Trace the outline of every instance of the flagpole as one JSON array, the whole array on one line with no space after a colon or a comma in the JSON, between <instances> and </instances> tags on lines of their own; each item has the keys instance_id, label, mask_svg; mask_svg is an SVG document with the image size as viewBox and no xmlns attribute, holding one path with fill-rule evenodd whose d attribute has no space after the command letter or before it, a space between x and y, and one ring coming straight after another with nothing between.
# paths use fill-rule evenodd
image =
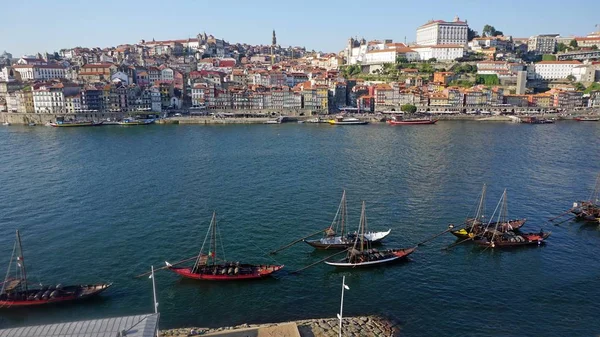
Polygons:
<instances>
[{"instance_id":1,"label":"flagpole","mask_svg":"<svg viewBox=\"0 0 600 337\"><path fill-rule=\"evenodd\" d=\"M159 312L157 310L158 306L156 293L156 289L154 275L154 269L152 265L151 268L151 275L153 290L154 309L154 312L157 313Z\"/></svg>"},{"instance_id":2,"label":"flagpole","mask_svg":"<svg viewBox=\"0 0 600 337\"><path fill-rule=\"evenodd\" d=\"M151 273L150 278L152 279L153 293L154 311L156 315L158 312L158 305L156 291L155 279L154 274L154 269L152 265L151 268ZM159 332L158 321L157 319L156 330L156 337L159 337Z\"/></svg>"},{"instance_id":3,"label":"flagpole","mask_svg":"<svg viewBox=\"0 0 600 337\"><path fill-rule=\"evenodd\" d=\"M339 319L339 337L343 336L342 335L342 324L343 306L344 292L345 290L349 290L349 288L345 283L345 276L343 276L342 288L341 297L341 301L340 312L337 316Z\"/></svg>"}]
</instances>

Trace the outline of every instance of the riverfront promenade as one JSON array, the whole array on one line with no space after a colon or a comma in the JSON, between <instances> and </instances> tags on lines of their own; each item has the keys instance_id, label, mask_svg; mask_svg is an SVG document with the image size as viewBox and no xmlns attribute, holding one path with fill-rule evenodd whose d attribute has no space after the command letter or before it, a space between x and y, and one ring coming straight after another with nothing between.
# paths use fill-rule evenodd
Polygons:
<instances>
[{"instance_id":1,"label":"riverfront promenade","mask_svg":"<svg viewBox=\"0 0 600 337\"><path fill-rule=\"evenodd\" d=\"M262 116L252 117L228 117L183 115L185 116L169 117L158 121L162 124L203 124L207 125L240 124L263 124L268 121L272 121L278 119L280 115L269 117ZM0 112L0 122L8 122L13 125L26 125L33 122L37 125L44 125L50 122L55 122L57 117L61 116L79 120L90 120L90 116L86 116L57 114L33 114ZM435 113L431 114L420 112L424 115L430 115L434 118L440 120L483 120L487 118L490 121L511 121L506 115L492 115L491 119L489 114L445 113ZM593 116L600 117L600 109L586 109L563 113L536 113L530 112L516 113L514 116L520 117L532 115L560 120L570 120L580 116ZM346 114L354 117L374 123L382 121L385 117L390 117L390 113L374 112L376 113ZM323 119L333 118L336 114L332 113L328 115L310 115L304 116L292 115L284 115L289 119L285 122L296 121L303 121L319 117ZM125 113L111 114L109 118L114 121L127 117ZM108 118L102 115L95 115L91 118L96 121Z\"/></svg>"},{"instance_id":2,"label":"riverfront promenade","mask_svg":"<svg viewBox=\"0 0 600 337\"><path fill-rule=\"evenodd\" d=\"M328 319L314 319L280 323L264 324L254 325L244 324L232 327L224 327L211 329L194 327L188 328L162 330L160 335L166 337L183 337L197 335L207 336L232 337L264 337L268 336L289 337L331 337L338 336L339 330L339 320L336 318ZM385 337L398 336L400 331L398 322L391 319L384 318L377 316L362 316L358 317L349 317L343 319L343 336L348 337Z\"/></svg>"}]
</instances>

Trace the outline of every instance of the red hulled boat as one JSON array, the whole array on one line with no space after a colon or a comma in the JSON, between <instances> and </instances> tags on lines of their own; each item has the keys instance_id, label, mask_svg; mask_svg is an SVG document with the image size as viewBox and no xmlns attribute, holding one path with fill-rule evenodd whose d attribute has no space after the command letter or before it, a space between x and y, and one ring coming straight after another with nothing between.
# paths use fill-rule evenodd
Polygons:
<instances>
[{"instance_id":1,"label":"red hulled boat","mask_svg":"<svg viewBox=\"0 0 600 337\"><path fill-rule=\"evenodd\" d=\"M62 285L29 287L27 281L27 275L21 245L21 241L19 231L15 234L17 236L6 279L1 283L0 298L0 308L31 307L50 304L54 304L86 299L99 294L109 288L112 284L103 283L99 284L63 286ZM16 262L14 268L15 277L9 277L12 270L13 260L16 254Z\"/></svg>"},{"instance_id":2,"label":"red hulled boat","mask_svg":"<svg viewBox=\"0 0 600 337\"><path fill-rule=\"evenodd\" d=\"M258 279L266 277L282 269L284 265L260 265L248 264L237 262L224 261L217 258L217 230L216 213L213 213L213 215L204 244L210 238L208 254L203 254L204 243L196 260L192 267L177 267L167 262L165 262L168 269L183 277L198 280L223 281L240 280Z\"/></svg>"},{"instance_id":3,"label":"red hulled boat","mask_svg":"<svg viewBox=\"0 0 600 337\"><path fill-rule=\"evenodd\" d=\"M235 262L237 263L224 263L212 265L205 265L195 269L188 267L179 267L169 266L169 269L178 274L186 278L201 280L211 280L215 281L234 280L238 280L257 279L265 277L283 268L283 265L260 265L242 264Z\"/></svg>"}]
</instances>

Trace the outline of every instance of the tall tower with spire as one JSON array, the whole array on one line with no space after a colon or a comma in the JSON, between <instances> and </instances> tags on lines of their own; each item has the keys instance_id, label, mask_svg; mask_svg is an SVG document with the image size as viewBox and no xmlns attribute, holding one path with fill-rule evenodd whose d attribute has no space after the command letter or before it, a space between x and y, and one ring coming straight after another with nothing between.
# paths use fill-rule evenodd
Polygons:
<instances>
[{"instance_id":1,"label":"tall tower with spire","mask_svg":"<svg viewBox=\"0 0 600 337\"><path fill-rule=\"evenodd\" d=\"M274 49L277 43L277 40L275 30L273 30L272 36L271 53L271 65L275 64L274 63L275 58L274 55Z\"/></svg>"}]
</instances>

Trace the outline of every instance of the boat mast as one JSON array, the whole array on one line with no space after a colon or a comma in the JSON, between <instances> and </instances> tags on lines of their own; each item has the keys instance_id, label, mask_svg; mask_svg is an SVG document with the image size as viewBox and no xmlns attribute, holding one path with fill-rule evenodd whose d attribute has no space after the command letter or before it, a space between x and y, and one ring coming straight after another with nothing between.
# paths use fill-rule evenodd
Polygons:
<instances>
[{"instance_id":1,"label":"boat mast","mask_svg":"<svg viewBox=\"0 0 600 337\"><path fill-rule=\"evenodd\" d=\"M504 199L503 203L502 212L503 222L506 223L508 222L508 218L507 201L507 192L505 188L504 195Z\"/></svg>"},{"instance_id":2,"label":"boat mast","mask_svg":"<svg viewBox=\"0 0 600 337\"><path fill-rule=\"evenodd\" d=\"M346 217L346 193L344 189L341 202L341 229L340 234L343 239L344 233L344 228Z\"/></svg>"},{"instance_id":3,"label":"boat mast","mask_svg":"<svg viewBox=\"0 0 600 337\"><path fill-rule=\"evenodd\" d=\"M485 216L485 198L486 194L487 186L488 185L484 184L482 190L481 197L476 216L476 220L480 220L483 224L483 221L482 221Z\"/></svg>"},{"instance_id":4,"label":"boat mast","mask_svg":"<svg viewBox=\"0 0 600 337\"><path fill-rule=\"evenodd\" d=\"M591 196L590 194L589 202L592 204L598 203L600 194L600 173L599 173L596 179L594 190L593 190Z\"/></svg>"},{"instance_id":5,"label":"boat mast","mask_svg":"<svg viewBox=\"0 0 600 337\"><path fill-rule=\"evenodd\" d=\"M366 223L365 206L365 201L362 202L361 219L360 223L361 227L361 247L360 252L364 251L364 243L365 239L364 234L364 228Z\"/></svg>"},{"instance_id":6,"label":"boat mast","mask_svg":"<svg viewBox=\"0 0 600 337\"><path fill-rule=\"evenodd\" d=\"M17 260L17 266L20 267L21 271L21 280L22 280L24 284L25 292L27 292L28 291L27 282L26 267L25 266L23 254L21 241L20 234L18 230L16 230L16 236L18 245Z\"/></svg>"},{"instance_id":7,"label":"boat mast","mask_svg":"<svg viewBox=\"0 0 600 337\"><path fill-rule=\"evenodd\" d=\"M217 247L216 236L216 228L217 224L216 219L216 211L213 212L213 217L211 221L212 232L211 243L210 245L211 249L211 253L213 261L213 265L217 264L216 263L216 251Z\"/></svg>"},{"instance_id":8,"label":"boat mast","mask_svg":"<svg viewBox=\"0 0 600 337\"><path fill-rule=\"evenodd\" d=\"M491 240L490 239L491 244L493 244L497 231L498 226L501 221L501 217L503 212L503 208L505 207L506 197L506 189L505 189L495 211L498 210L498 206L502 207L498 213L498 217L497 220L495 224L494 232L493 232ZM491 221L493 217L489 220ZM489 222L488 225L489 227Z\"/></svg>"},{"instance_id":9,"label":"boat mast","mask_svg":"<svg viewBox=\"0 0 600 337\"><path fill-rule=\"evenodd\" d=\"M214 210L212 219L206 234L199 253L198 254L196 261L194 265L193 270L197 270L198 266L202 264L208 265L208 259L210 256L211 251L210 242L209 243L209 256L207 256L205 261L204 262L202 261L204 248L207 240L211 235L212 226L216 216L215 215L216 212Z\"/></svg>"}]
</instances>

